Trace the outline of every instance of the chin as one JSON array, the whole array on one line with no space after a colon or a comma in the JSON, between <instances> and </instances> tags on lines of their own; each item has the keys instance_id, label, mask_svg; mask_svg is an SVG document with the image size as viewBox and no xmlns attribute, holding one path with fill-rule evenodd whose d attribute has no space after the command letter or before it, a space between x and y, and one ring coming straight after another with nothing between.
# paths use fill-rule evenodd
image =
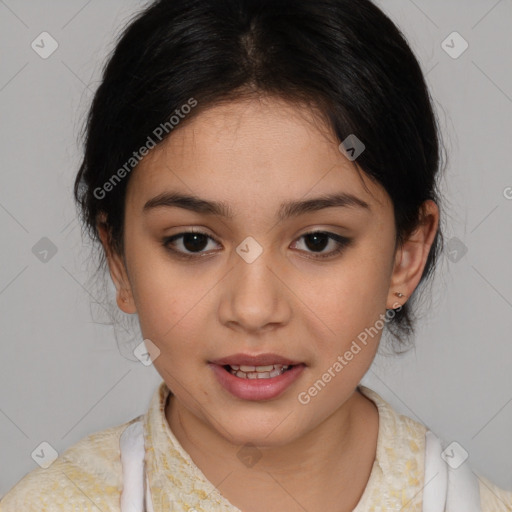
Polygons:
<instances>
[{"instance_id":1,"label":"chin","mask_svg":"<svg viewBox=\"0 0 512 512\"><path fill-rule=\"evenodd\" d=\"M273 414L267 415L247 414L246 419L241 421L235 422L229 420L212 426L228 441L232 444L242 446L249 444L261 447L266 447L270 448L283 446L293 441L300 436L300 432L297 428L296 421L289 421L295 415L288 413L279 412L278 414ZM222 424L224 428L220 428L218 424Z\"/></svg>"}]
</instances>

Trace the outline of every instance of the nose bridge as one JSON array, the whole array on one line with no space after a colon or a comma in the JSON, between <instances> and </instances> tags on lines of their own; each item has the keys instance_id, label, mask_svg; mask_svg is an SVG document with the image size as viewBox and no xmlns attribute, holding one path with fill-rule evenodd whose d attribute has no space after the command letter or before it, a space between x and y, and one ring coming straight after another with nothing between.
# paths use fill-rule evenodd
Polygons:
<instances>
[{"instance_id":1,"label":"nose bridge","mask_svg":"<svg viewBox=\"0 0 512 512\"><path fill-rule=\"evenodd\" d=\"M228 290L223 299L223 304L221 308L223 322L235 322L246 329L255 330L259 329L270 323L280 323L285 321L288 309L286 305L286 298L279 279L274 275L279 273L276 269L276 256L269 249L265 249L254 239L248 236L236 249L235 266L230 274Z\"/></svg>"},{"instance_id":2,"label":"nose bridge","mask_svg":"<svg viewBox=\"0 0 512 512\"><path fill-rule=\"evenodd\" d=\"M240 245L237 249L239 260L236 266L235 273L234 293L236 294L238 302L243 301L248 305L252 302L256 302L263 299L262 304L272 302L274 297L276 284L272 272L268 269L273 267L271 251L267 249L260 251L249 242ZM249 246L249 250L247 253L240 255L243 250L247 250Z\"/></svg>"}]
</instances>

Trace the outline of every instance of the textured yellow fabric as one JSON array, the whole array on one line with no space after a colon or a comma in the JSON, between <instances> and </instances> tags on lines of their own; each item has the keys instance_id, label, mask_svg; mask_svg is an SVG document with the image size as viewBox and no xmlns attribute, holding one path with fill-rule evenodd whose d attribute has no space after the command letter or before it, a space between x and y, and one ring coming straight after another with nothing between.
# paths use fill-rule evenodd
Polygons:
<instances>
[{"instance_id":1,"label":"textured yellow fabric","mask_svg":"<svg viewBox=\"0 0 512 512\"><path fill-rule=\"evenodd\" d=\"M124 429L139 417L128 422L90 435L69 448L47 469L37 468L20 480L0 502L0 512L119 512L122 483L122 469L120 459L119 438ZM381 512L388 511L421 512L425 441L425 427L412 419L398 414L374 391L362 386L361 391L378 406L380 420L376 457L367 486L354 512ZM177 511L183 512L241 512L223 497L192 461L171 432L165 417L165 406L169 391L163 380L152 398L148 412L143 416L145 428L146 462L155 512ZM483 478L479 478L483 512L512 512L512 493L501 490Z\"/></svg>"}]
</instances>

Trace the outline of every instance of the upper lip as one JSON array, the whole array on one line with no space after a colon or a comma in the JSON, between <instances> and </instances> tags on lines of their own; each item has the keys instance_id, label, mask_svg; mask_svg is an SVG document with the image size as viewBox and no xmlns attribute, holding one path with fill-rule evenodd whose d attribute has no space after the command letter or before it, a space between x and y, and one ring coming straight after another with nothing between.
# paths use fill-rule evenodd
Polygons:
<instances>
[{"instance_id":1,"label":"upper lip","mask_svg":"<svg viewBox=\"0 0 512 512\"><path fill-rule=\"evenodd\" d=\"M276 364L285 365L289 366L294 365L301 364L301 362L295 361L276 354L268 353L253 355L240 353L238 354L234 354L223 358L210 361L211 363L223 366L226 365L235 365L258 366L264 366Z\"/></svg>"}]
</instances>

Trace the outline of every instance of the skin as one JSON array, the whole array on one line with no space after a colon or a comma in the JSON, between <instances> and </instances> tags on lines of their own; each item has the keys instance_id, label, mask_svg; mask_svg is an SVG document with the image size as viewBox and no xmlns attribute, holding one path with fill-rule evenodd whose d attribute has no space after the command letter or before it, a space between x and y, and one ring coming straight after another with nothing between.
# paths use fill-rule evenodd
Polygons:
<instances>
[{"instance_id":1,"label":"skin","mask_svg":"<svg viewBox=\"0 0 512 512\"><path fill-rule=\"evenodd\" d=\"M208 109L182 125L133 170L127 189L124 257L109 250L106 225L97 223L117 291L117 304L125 313L138 315L143 336L155 343L161 354L152 362L173 393L166 405L166 417L172 431L199 468L230 502L245 512L274 511L351 511L357 504L368 482L375 456L379 423L377 406L355 389L375 358L381 331L305 406L296 398L324 374L365 328L372 326L386 310L404 303L418 284L438 226L439 212L432 200L424 203L422 222L396 251L393 206L386 191L363 174L338 150L339 142L312 111L274 98L235 101ZM283 394L273 400L253 401L238 399L221 387L206 362L240 352L254 354L272 352L307 364L302 374ZM162 192L171 190L227 203L235 216L231 219L175 208L160 207L143 214L144 203ZM327 208L278 222L276 215L281 202L308 199L335 192L351 193L369 204L369 209L351 206ZM190 231L191 227L210 236L198 250L203 252L193 260L180 259L161 244L166 237ZM331 239L317 250L303 235L311 231L326 231L353 239L338 255L316 260L314 255L331 253L338 245ZM235 250L248 235L254 238L264 250L256 260L247 264ZM248 442L255 445L261 457L256 465L247 468L236 454ZM191 254L182 237L169 246ZM393 294L398 290L405 295L400 300Z\"/></svg>"}]
</instances>

